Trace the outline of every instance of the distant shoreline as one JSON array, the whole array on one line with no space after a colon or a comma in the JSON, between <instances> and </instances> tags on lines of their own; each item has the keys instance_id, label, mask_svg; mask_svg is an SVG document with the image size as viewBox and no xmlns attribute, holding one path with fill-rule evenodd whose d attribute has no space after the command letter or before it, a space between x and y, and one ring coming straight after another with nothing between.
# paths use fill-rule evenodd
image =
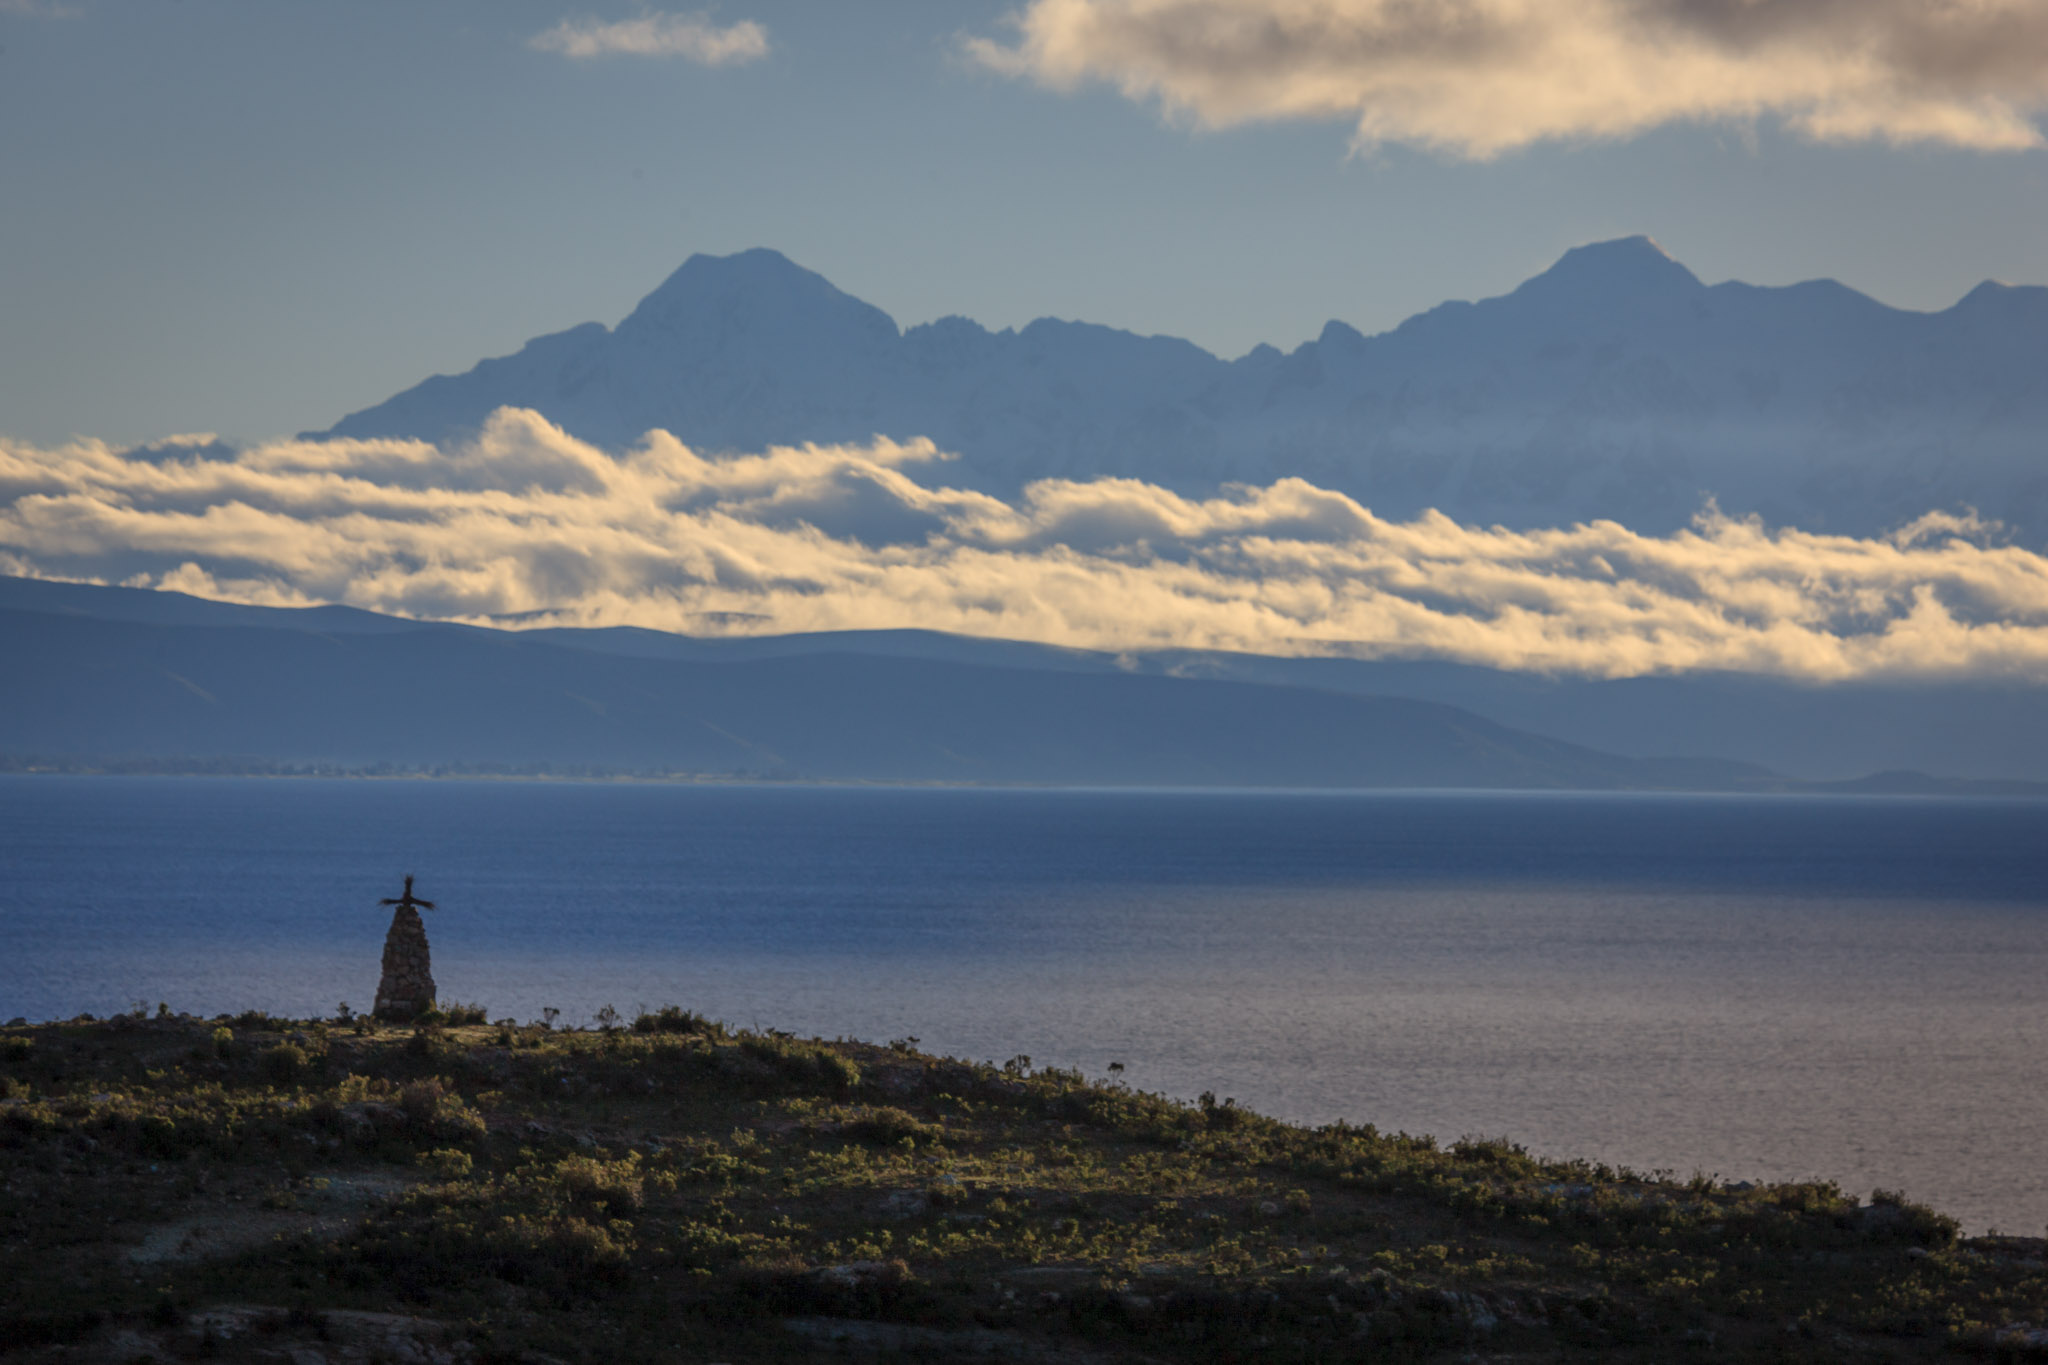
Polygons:
<instances>
[{"instance_id":1,"label":"distant shoreline","mask_svg":"<svg viewBox=\"0 0 2048 1365\"><path fill-rule=\"evenodd\" d=\"M2048 782L1995 779L1950 779L1914 772L1878 773L1855 779L1816 781L1789 779L1740 787L1580 787L1546 786L1502 787L1397 785L1326 786L984 782L967 780L826 778L756 773L647 772L621 769L442 765L363 765L229 763L199 760L66 761L0 755L0 776L134 777L378 781L441 781L576 784L828 788L854 790L975 790L1311 794L1315 793L1473 793L1547 795L1846 796L2048 799Z\"/></svg>"}]
</instances>

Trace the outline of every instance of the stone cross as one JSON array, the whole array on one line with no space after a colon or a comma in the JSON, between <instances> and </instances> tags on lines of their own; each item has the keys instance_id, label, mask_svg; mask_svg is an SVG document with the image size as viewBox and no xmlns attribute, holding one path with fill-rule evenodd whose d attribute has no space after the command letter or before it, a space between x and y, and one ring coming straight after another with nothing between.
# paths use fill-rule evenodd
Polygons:
<instances>
[{"instance_id":1,"label":"stone cross","mask_svg":"<svg viewBox=\"0 0 2048 1365\"><path fill-rule=\"evenodd\" d=\"M429 945L418 909L434 909L434 903L413 896L414 877L408 873L404 880L404 890L400 898L384 898L380 904L396 907L383 952L382 973L373 1011L377 1018L397 1022L409 1021L434 1006L437 991L431 972Z\"/></svg>"}]
</instances>

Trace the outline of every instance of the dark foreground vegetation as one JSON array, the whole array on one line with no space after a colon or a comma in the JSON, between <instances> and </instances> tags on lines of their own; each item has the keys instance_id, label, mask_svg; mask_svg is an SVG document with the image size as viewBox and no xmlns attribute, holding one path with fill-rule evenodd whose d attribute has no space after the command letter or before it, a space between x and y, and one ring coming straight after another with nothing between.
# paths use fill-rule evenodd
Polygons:
<instances>
[{"instance_id":1,"label":"dark foreground vegetation","mask_svg":"<svg viewBox=\"0 0 2048 1365\"><path fill-rule=\"evenodd\" d=\"M1183 1104L1067 1072L942 1060L915 1049L740 1033L673 1008L590 1032L488 1023L471 1010L402 1030L365 1021L135 1015L0 1029L0 1339L9 1359L100 1361L753 1361L829 1359L1328 1362L1358 1360L2048 1360L2048 1246L2039 1240L1958 1237L1950 1219L1883 1194L1864 1204L1828 1184L1734 1186L1534 1159L1507 1141L1436 1142L1357 1127L1297 1128L1212 1099Z\"/></svg>"}]
</instances>

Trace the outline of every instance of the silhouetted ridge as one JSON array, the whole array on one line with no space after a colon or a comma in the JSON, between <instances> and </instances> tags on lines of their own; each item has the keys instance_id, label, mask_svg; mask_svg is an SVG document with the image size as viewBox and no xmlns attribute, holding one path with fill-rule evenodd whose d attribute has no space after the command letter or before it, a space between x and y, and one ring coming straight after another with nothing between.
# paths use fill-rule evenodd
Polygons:
<instances>
[{"instance_id":1,"label":"silhouetted ridge","mask_svg":"<svg viewBox=\"0 0 2048 1365\"><path fill-rule=\"evenodd\" d=\"M1974 318L2023 318L2029 313L2048 309L2048 287L2036 285L2017 286L1998 281L1988 280L1979 284L1948 310L1952 314Z\"/></svg>"},{"instance_id":2,"label":"silhouetted ridge","mask_svg":"<svg viewBox=\"0 0 2048 1365\"><path fill-rule=\"evenodd\" d=\"M477 429L498 406L531 407L579 438L621 450L657 427L704 451L922 436L962 458L943 467L944 482L1012 498L1038 478L1131 477L1195 496L1299 475L1399 520L1434 508L1460 521L1526 529L1607 518L1648 533L1685 527L1712 497L1724 511L1818 532L1884 534L1932 510L1975 509L2010 526L2022 544L2048 544L2048 485L2040 476L2040 433L2048 422L2048 290L1987 284L1939 314L1894 309L1831 280L1777 287L1703 283L1645 236L1578 246L1508 295L1440 305L1372 337L1336 320L1285 355L1262 346L1229 363L1184 340L1050 318L995 332L959 316L908 329L771 249L690 258L613 330L594 324L554 334L458 376L439 376L335 424L334 436L449 438Z\"/></svg>"},{"instance_id":3,"label":"silhouetted ridge","mask_svg":"<svg viewBox=\"0 0 2048 1365\"><path fill-rule=\"evenodd\" d=\"M1571 248L1549 269L1521 285L1511 297L1526 299L1568 299L1581 304L1618 303L1691 294L1705 288L1696 276L1647 236L1639 235Z\"/></svg>"},{"instance_id":4,"label":"silhouetted ridge","mask_svg":"<svg viewBox=\"0 0 2048 1365\"><path fill-rule=\"evenodd\" d=\"M642 331L683 329L725 336L776 331L776 323L822 325L834 322L853 331L892 340L899 334L895 322L879 309L841 291L821 275L798 265L776 250L756 248L726 256L692 255L620 323L614 332L623 337Z\"/></svg>"}]
</instances>

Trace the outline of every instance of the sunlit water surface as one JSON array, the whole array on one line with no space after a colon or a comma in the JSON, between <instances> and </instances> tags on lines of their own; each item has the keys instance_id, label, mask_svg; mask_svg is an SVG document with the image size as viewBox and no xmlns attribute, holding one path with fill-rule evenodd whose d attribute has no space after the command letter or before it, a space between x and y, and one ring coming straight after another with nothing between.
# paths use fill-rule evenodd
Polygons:
<instances>
[{"instance_id":1,"label":"sunlit water surface","mask_svg":"<svg viewBox=\"0 0 2048 1365\"><path fill-rule=\"evenodd\" d=\"M441 995L522 1019L678 1003L736 1023L880 1040L915 1035L927 1050L1000 1061L1017 1054L1099 1075L1116 1060L1136 1086L1189 1097L1205 1089L1299 1121L1349 1120L1444 1137L1508 1134L1541 1153L1734 1178L1833 1177L1854 1193L1893 1187L1959 1215L1970 1229L2041 1233L2048 1205L2048 802L1873 798L968 791L490 783L78 778L0 776L0 1016L57 1017L167 1000L175 1009L323 1014L371 1003L387 914L375 905L410 870L442 908L428 919Z\"/></svg>"}]
</instances>

